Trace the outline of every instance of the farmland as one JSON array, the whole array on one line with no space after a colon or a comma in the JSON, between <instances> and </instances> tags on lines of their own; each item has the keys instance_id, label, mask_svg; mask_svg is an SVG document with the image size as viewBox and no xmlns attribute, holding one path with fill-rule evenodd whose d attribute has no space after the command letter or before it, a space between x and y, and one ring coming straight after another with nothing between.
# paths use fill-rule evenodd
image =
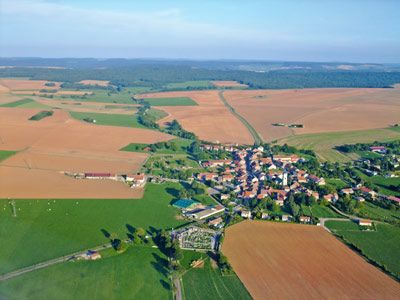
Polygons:
<instances>
[{"instance_id":1,"label":"farmland","mask_svg":"<svg viewBox=\"0 0 400 300\"><path fill-rule=\"evenodd\" d=\"M212 87L212 84L208 81L204 81L198 80L200 81L188 81L184 82L170 83L165 86L168 89L174 90L189 89L195 89L208 88Z\"/></svg>"},{"instance_id":2,"label":"farmland","mask_svg":"<svg viewBox=\"0 0 400 300\"><path fill-rule=\"evenodd\" d=\"M336 234L342 238L348 243L359 249L362 254L372 261L381 266L396 277L400 279L400 263L398 259L398 253L400 253L400 242L399 238L400 232L400 228L386 224L376 224L376 230L371 232L371 231L360 230L358 225L352 222L327 221L326 226Z\"/></svg>"},{"instance_id":3,"label":"farmland","mask_svg":"<svg viewBox=\"0 0 400 300\"><path fill-rule=\"evenodd\" d=\"M96 199L15 200L17 211L17 217L13 217L8 200L0 200L0 237L3 242L0 251L0 274L22 267L109 242L102 230L111 233L116 233L121 238L125 238L129 232L126 226L141 227L148 230L150 226L157 228L168 228L175 227L183 222L176 219L177 210L169 205L174 196L169 191L179 188L179 184L168 183L160 185L148 184L142 199Z\"/></svg>"},{"instance_id":4,"label":"farmland","mask_svg":"<svg viewBox=\"0 0 400 300\"><path fill-rule=\"evenodd\" d=\"M215 87L220 88L247 88L248 86L248 85L240 83L236 81L231 81L225 80L227 81L211 81L211 82Z\"/></svg>"},{"instance_id":5,"label":"farmland","mask_svg":"<svg viewBox=\"0 0 400 300\"><path fill-rule=\"evenodd\" d=\"M174 97L168 98L170 97L167 97L163 98L147 98L144 100L152 106L193 106L198 104L190 98L188 97Z\"/></svg>"},{"instance_id":6,"label":"farmland","mask_svg":"<svg viewBox=\"0 0 400 300\"><path fill-rule=\"evenodd\" d=\"M397 100L400 94L400 89L305 89L301 90L276 90L226 91L224 94L227 100L239 114L243 116L261 135L266 142L290 136L294 134L299 135L314 133L319 133L364 130L388 127L392 124L397 123L400 112L400 105ZM304 128L289 128L285 126L273 126L272 123L297 124L302 124Z\"/></svg>"},{"instance_id":7,"label":"farmland","mask_svg":"<svg viewBox=\"0 0 400 300\"><path fill-rule=\"evenodd\" d=\"M166 272L167 259L159 250L142 246L135 246L120 255L104 258L98 261L68 262L37 271L0 283L0 298L13 299L67 299L87 299L91 298L100 299L171 299L171 289Z\"/></svg>"},{"instance_id":8,"label":"farmland","mask_svg":"<svg viewBox=\"0 0 400 300\"><path fill-rule=\"evenodd\" d=\"M43 119L39 122L27 121L30 117L39 111L34 109L8 108L0 108L0 133L2 144L2 150L25 150L0 163L0 175L2 179L0 183L0 197L29 198L33 197L52 198L137 198L141 196L141 190L130 189L127 185L120 182L110 181L98 181L76 180L61 173L65 171L84 172L134 172L138 170L148 155L140 153L121 152L118 150L130 143L152 143L168 140L171 136L158 132L145 129L111 126L95 125L70 119L69 114L61 110L55 110L53 116ZM25 189L20 189L21 182L25 182Z\"/></svg>"},{"instance_id":9,"label":"farmland","mask_svg":"<svg viewBox=\"0 0 400 300\"><path fill-rule=\"evenodd\" d=\"M313 226L254 221L246 221L232 226L227 229L222 251L228 258L234 269L254 299L277 298L333 298L395 298L400 296L400 288L398 283L374 267L370 265L346 246L321 228ZM321 281L322 276L325 280Z\"/></svg>"},{"instance_id":10,"label":"farmland","mask_svg":"<svg viewBox=\"0 0 400 300\"><path fill-rule=\"evenodd\" d=\"M253 144L253 138L246 128L225 106L219 97L218 91L213 90L209 91L197 91L165 92L140 95L143 99L152 98L161 98L188 97L194 100L199 105L193 106L163 106L162 109L170 115L163 119L159 122L164 124L175 119L182 125L184 129L195 133L200 139L213 142L232 143L238 143Z\"/></svg>"},{"instance_id":11,"label":"farmland","mask_svg":"<svg viewBox=\"0 0 400 300\"><path fill-rule=\"evenodd\" d=\"M36 108L40 109L44 108L48 108L48 106L44 105L33 100L28 98L24 98L26 99L23 99L12 102L7 103L0 105L0 107L7 107L30 108Z\"/></svg>"},{"instance_id":12,"label":"farmland","mask_svg":"<svg viewBox=\"0 0 400 300\"><path fill-rule=\"evenodd\" d=\"M75 119L98 125L120 126L125 127L144 128L144 126L139 123L136 115L120 114L93 113L83 112L70 112L71 116Z\"/></svg>"},{"instance_id":13,"label":"farmland","mask_svg":"<svg viewBox=\"0 0 400 300\"><path fill-rule=\"evenodd\" d=\"M17 152L15 151L10 151L4 150L0 150L0 163L3 159L4 160L13 155Z\"/></svg>"},{"instance_id":14,"label":"farmland","mask_svg":"<svg viewBox=\"0 0 400 300\"><path fill-rule=\"evenodd\" d=\"M323 160L343 162L349 161L358 157L357 155L354 156L342 153L334 149L338 145L357 143L364 143L376 141L388 141L398 139L400 138L400 132L395 131L388 128L386 129L376 129L356 131L340 132L334 132L310 134L296 135L279 140L279 144L287 143L288 145L303 149L314 150L319 158Z\"/></svg>"},{"instance_id":15,"label":"farmland","mask_svg":"<svg viewBox=\"0 0 400 300\"><path fill-rule=\"evenodd\" d=\"M236 275L223 276L218 268L211 267L210 259L207 258L203 268L195 268L191 269L185 273L182 279L183 287L183 292L186 299L199 299L197 300L206 299L251 299L251 298L246 289Z\"/></svg>"}]
</instances>

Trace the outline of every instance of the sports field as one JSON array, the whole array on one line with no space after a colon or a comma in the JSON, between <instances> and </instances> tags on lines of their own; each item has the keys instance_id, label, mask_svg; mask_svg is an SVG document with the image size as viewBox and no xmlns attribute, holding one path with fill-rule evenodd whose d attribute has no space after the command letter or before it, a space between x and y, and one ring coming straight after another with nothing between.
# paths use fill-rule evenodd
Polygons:
<instances>
[{"instance_id":1,"label":"sports field","mask_svg":"<svg viewBox=\"0 0 400 300\"><path fill-rule=\"evenodd\" d=\"M183 223L175 217L179 212L169 204L174 199L173 192L179 188L179 184L169 183L167 184L147 184L143 199L125 199L121 200L115 199L65 199L51 200L47 199L37 200L15 200L17 217L12 217L12 208L7 199L0 200L0 239L2 243L0 250L0 274L39 262L109 242L104 233L117 233L120 238L126 238L129 232L127 226L140 227L148 230L151 226L155 228L171 228Z\"/></svg>"},{"instance_id":2,"label":"sports field","mask_svg":"<svg viewBox=\"0 0 400 300\"><path fill-rule=\"evenodd\" d=\"M222 274L218 268L211 265L210 259L207 258L203 268L195 268L191 269L185 273L182 279L183 292L186 299L200 300L207 299L252 299L244 286L235 274L227 276Z\"/></svg>"},{"instance_id":3,"label":"sports field","mask_svg":"<svg viewBox=\"0 0 400 300\"><path fill-rule=\"evenodd\" d=\"M365 261L364 259L322 228L317 226L258 221L245 221L227 228L222 251L228 258L235 271L254 299L327 299L331 298L342 299L394 299L400 297L400 285L393 279Z\"/></svg>"},{"instance_id":4,"label":"sports field","mask_svg":"<svg viewBox=\"0 0 400 300\"><path fill-rule=\"evenodd\" d=\"M376 224L376 231L366 231L360 230L359 226L353 222L327 221L325 224L328 228L341 237L348 243L353 245L360 250L363 255L380 265L400 279L400 261L397 256L400 252L400 228L387 224Z\"/></svg>"},{"instance_id":5,"label":"sports field","mask_svg":"<svg viewBox=\"0 0 400 300\"><path fill-rule=\"evenodd\" d=\"M26 274L4 282L0 282L0 299L30 299L34 300L51 299L61 300L66 299L136 299L172 299L171 287L167 275L166 267L167 261L165 257L159 250L142 246L135 246L120 255L105 258L95 261L68 262Z\"/></svg>"}]
</instances>

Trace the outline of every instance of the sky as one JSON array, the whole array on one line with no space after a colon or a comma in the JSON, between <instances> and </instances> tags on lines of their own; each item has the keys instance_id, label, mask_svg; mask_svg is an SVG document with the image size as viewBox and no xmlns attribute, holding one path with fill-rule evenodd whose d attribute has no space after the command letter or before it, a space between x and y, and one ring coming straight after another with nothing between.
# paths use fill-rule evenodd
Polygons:
<instances>
[{"instance_id":1,"label":"sky","mask_svg":"<svg viewBox=\"0 0 400 300\"><path fill-rule=\"evenodd\" d=\"M241 59L264 60L400 63L400 0L280 0L270 1L249 0L245 1L229 0L122 0L116 1L84 0L0 0L0 57L86 57L109 58L171 58L194 59Z\"/></svg>"}]
</instances>

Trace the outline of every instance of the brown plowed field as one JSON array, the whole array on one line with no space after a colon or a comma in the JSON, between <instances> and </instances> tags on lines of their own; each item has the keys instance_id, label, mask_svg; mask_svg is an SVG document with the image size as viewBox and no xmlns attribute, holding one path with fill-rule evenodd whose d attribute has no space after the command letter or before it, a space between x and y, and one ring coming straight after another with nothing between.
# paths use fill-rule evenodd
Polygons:
<instances>
[{"instance_id":1,"label":"brown plowed field","mask_svg":"<svg viewBox=\"0 0 400 300\"><path fill-rule=\"evenodd\" d=\"M48 89L59 89L61 84L60 82L54 82L56 86L49 87L44 84L49 82L50 81L42 80L35 80L13 79L0 79L0 85L4 86L10 90L13 91L33 90Z\"/></svg>"},{"instance_id":2,"label":"brown plowed field","mask_svg":"<svg viewBox=\"0 0 400 300\"><path fill-rule=\"evenodd\" d=\"M294 134L319 133L325 132L361 130L387 127L392 124L400 122L400 89L304 89L302 90L266 90L226 91L224 95L228 102L262 135L263 139L269 141L285 137ZM305 126L301 129L292 129L285 127L274 127L271 123L299 123Z\"/></svg>"},{"instance_id":3,"label":"brown plowed field","mask_svg":"<svg viewBox=\"0 0 400 300\"><path fill-rule=\"evenodd\" d=\"M182 92L168 92L140 95L141 98L186 97L192 98L199 105L195 106L165 106L159 107L170 115L162 120L163 123L168 122L174 119L178 120L186 130L193 132L201 139L213 142L230 143L236 143L251 144L254 142L250 134L247 129L236 117L232 115L219 98L218 91L186 91Z\"/></svg>"},{"instance_id":4,"label":"brown plowed field","mask_svg":"<svg viewBox=\"0 0 400 300\"><path fill-rule=\"evenodd\" d=\"M34 109L11 108L0 108L0 150L17 150L21 151L0 163L0 198L84 198L136 198L141 196L142 191L135 190L122 183L109 180L76 180L63 175L62 171L85 172L105 172L118 173L137 172L148 155L142 153L120 152L119 149L130 143L151 143L168 140L173 137L159 132L143 129L95 125L71 119L66 111L56 109L53 116L45 118L39 121L28 121L29 117L41 110Z\"/></svg>"},{"instance_id":5,"label":"brown plowed field","mask_svg":"<svg viewBox=\"0 0 400 300\"><path fill-rule=\"evenodd\" d=\"M322 228L314 226L256 221L245 221L227 228L222 249L223 253L227 256L235 271L254 299L400 299L400 284L371 265Z\"/></svg>"},{"instance_id":6,"label":"brown plowed field","mask_svg":"<svg viewBox=\"0 0 400 300\"><path fill-rule=\"evenodd\" d=\"M107 86L109 85L109 81L99 80L83 80L78 83L80 83L86 85L94 85L103 86Z\"/></svg>"}]
</instances>

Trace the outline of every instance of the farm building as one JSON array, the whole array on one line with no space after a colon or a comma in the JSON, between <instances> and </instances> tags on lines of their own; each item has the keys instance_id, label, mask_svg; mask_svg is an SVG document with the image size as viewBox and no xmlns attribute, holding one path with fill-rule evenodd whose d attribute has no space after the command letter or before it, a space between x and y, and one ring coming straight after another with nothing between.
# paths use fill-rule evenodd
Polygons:
<instances>
[{"instance_id":1,"label":"farm building","mask_svg":"<svg viewBox=\"0 0 400 300\"><path fill-rule=\"evenodd\" d=\"M185 213L186 216L192 218L200 220L205 219L219 213L223 212L225 209L225 207L221 205L218 205L214 206L209 206L205 208L196 209Z\"/></svg>"},{"instance_id":2,"label":"farm building","mask_svg":"<svg viewBox=\"0 0 400 300\"><path fill-rule=\"evenodd\" d=\"M363 226L372 226L372 222L371 220L359 219L357 221L358 225Z\"/></svg>"},{"instance_id":3,"label":"farm building","mask_svg":"<svg viewBox=\"0 0 400 300\"><path fill-rule=\"evenodd\" d=\"M123 175L123 176L127 182L131 182L132 183L132 187L140 187L145 185L146 181L146 175L142 173L136 173L138 174L128 175Z\"/></svg>"},{"instance_id":4,"label":"farm building","mask_svg":"<svg viewBox=\"0 0 400 300\"><path fill-rule=\"evenodd\" d=\"M78 258L81 258L87 260L96 260L101 258L101 254L99 252L91 250L88 250L87 252L79 256Z\"/></svg>"},{"instance_id":5,"label":"farm building","mask_svg":"<svg viewBox=\"0 0 400 300\"><path fill-rule=\"evenodd\" d=\"M115 174L109 173L84 173L84 177L87 179L112 179L116 177Z\"/></svg>"},{"instance_id":6,"label":"farm building","mask_svg":"<svg viewBox=\"0 0 400 300\"><path fill-rule=\"evenodd\" d=\"M384 154L387 152L386 148L383 146L371 146L370 149L370 151L377 153Z\"/></svg>"}]
</instances>

